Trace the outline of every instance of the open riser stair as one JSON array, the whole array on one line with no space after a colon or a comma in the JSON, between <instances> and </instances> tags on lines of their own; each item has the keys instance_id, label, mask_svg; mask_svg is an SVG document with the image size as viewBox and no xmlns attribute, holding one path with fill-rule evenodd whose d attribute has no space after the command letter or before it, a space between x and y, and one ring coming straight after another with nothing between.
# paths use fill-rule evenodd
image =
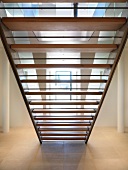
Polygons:
<instances>
[{"instance_id":1,"label":"open riser stair","mask_svg":"<svg viewBox=\"0 0 128 170\"><path fill-rule=\"evenodd\" d=\"M88 12L91 10L95 10L91 14L87 16L86 11L84 16L79 16L80 4L83 0L76 2L72 2L69 9L65 7L65 0L63 3L64 7L59 8L58 6L53 7L49 1L45 0L43 5L40 0L3 0L1 3L2 17L0 23L0 33L1 39L22 95L29 114L40 142L41 143L46 140L82 140L87 143L104 100L116 68L120 58L127 39L128 31L128 4L126 0L104 1L91 1L98 4L92 8L88 5L90 2L83 2L83 9ZM49 10L57 10L57 8L62 11L63 17L59 16L43 16L42 9ZM62 10L73 10L75 16L67 16ZM34 16L30 16L25 12L28 11L38 11L38 15ZM30 6L14 6L18 3L23 3L25 2L30 3ZM16 16L21 9L25 16ZM12 13L8 3L10 3L14 11L13 15ZM102 10L100 16L95 12ZM31 4L33 3L38 3L36 7ZM76 3L78 7L74 7L74 3Z\"/></svg>"}]
</instances>

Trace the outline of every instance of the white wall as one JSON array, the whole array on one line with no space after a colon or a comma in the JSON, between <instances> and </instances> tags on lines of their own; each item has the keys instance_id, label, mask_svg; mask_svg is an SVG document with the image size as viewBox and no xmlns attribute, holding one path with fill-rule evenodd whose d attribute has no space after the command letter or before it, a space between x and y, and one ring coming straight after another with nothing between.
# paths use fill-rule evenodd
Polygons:
<instances>
[{"instance_id":1,"label":"white wall","mask_svg":"<svg viewBox=\"0 0 128 170\"><path fill-rule=\"evenodd\" d=\"M19 89L12 71L10 71L10 123L11 127L24 126L31 126L32 124L30 119L28 113L21 95ZM117 74L116 72L112 80L110 87L108 91L102 107L100 113L96 122L96 126L116 126L117 120ZM128 126L128 74L128 60L127 56L128 52L128 43L127 46L124 51L123 54L124 58L125 80L125 126ZM2 77L3 75L1 71L2 65L1 58L1 50L0 52L0 93L2 89L1 75ZM0 127L2 122L1 117L1 107L2 95L0 98Z\"/></svg>"},{"instance_id":2,"label":"white wall","mask_svg":"<svg viewBox=\"0 0 128 170\"><path fill-rule=\"evenodd\" d=\"M128 40L123 53L124 57L124 72L125 78L124 87L125 95L124 98L125 96L124 102L125 100L124 105L125 119L125 124L128 128Z\"/></svg>"},{"instance_id":3,"label":"white wall","mask_svg":"<svg viewBox=\"0 0 128 170\"><path fill-rule=\"evenodd\" d=\"M22 97L18 86L15 78L13 73L11 69L10 70L10 125L11 127L24 126L31 126L32 124L30 119L29 114L27 111L25 104Z\"/></svg>"},{"instance_id":4,"label":"white wall","mask_svg":"<svg viewBox=\"0 0 128 170\"><path fill-rule=\"evenodd\" d=\"M25 104L22 97L18 86L13 73L11 69L11 66L10 69L10 127L15 127L28 126L32 126L31 119L30 121L29 115L26 108ZM3 54L5 58L6 56L6 55L1 44L0 45L0 95L2 91L2 87L4 84L2 82L2 76L5 76L3 72L2 74L2 67L5 67L2 64L2 60ZM0 126L2 126L2 95L0 98Z\"/></svg>"},{"instance_id":5,"label":"white wall","mask_svg":"<svg viewBox=\"0 0 128 170\"><path fill-rule=\"evenodd\" d=\"M113 78L110 86L106 96L102 107L97 120L96 122L96 126L116 126L117 124L117 86L117 71L116 71ZM120 60L123 59L124 63L124 102L125 100L124 107L124 114L123 112L125 119L125 127L128 127L128 54L128 40L127 42L124 49Z\"/></svg>"},{"instance_id":6,"label":"white wall","mask_svg":"<svg viewBox=\"0 0 128 170\"><path fill-rule=\"evenodd\" d=\"M116 126L117 122L117 71L116 71L110 85L107 93L102 106L100 111L95 125L98 126Z\"/></svg>"},{"instance_id":7,"label":"white wall","mask_svg":"<svg viewBox=\"0 0 128 170\"><path fill-rule=\"evenodd\" d=\"M2 93L2 49L0 45L0 94L3 94ZM2 126L2 96L0 95L0 126Z\"/></svg>"}]
</instances>

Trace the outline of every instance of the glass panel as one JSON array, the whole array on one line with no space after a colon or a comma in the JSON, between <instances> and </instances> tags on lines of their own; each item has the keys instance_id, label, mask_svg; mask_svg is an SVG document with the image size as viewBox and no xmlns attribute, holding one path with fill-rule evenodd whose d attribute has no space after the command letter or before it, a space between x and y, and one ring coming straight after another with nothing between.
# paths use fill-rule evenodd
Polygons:
<instances>
[{"instance_id":1,"label":"glass panel","mask_svg":"<svg viewBox=\"0 0 128 170\"><path fill-rule=\"evenodd\" d=\"M118 31L118 35L116 31L94 31L96 32L88 31L49 31L33 31L35 32L29 31L12 31L13 37L7 35L6 37L9 44L59 44L57 43L62 44L120 44L123 34L123 32L122 31ZM14 40L13 38L14 36Z\"/></svg>"},{"instance_id":2,"label":"glass panel","mask_svg":"<svg viewBox=\"0 0 128 170\"><path fill-rule=\"evenodd\" d=\"M25 16L23 17L73 17L74 15L74 4L72 3L6 3L0 5L6 7L6 13L8 17L17 17L17 16L21 17ZM128 14L126 10L127 8L126 3L78 3L78 7L77 11L78 17L120 17L123 15L123 16L127 17ZM4 17L4 12L3 15Z\"/></svg>"}]
</instances>

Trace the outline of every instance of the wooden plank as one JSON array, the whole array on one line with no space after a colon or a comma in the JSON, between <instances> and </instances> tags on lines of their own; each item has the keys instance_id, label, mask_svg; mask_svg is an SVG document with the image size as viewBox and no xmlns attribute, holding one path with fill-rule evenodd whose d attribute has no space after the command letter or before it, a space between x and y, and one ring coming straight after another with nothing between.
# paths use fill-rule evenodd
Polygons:
<instances>
[{"instance_id":1,"label":"wooden plank","mask_svg":"<svg viewBox=\"0 0 128 170\"><path fill-rule=\"evenodd\" d=\"M55 115L50 114L50 115L45 114L43 115L40 114L32 116L35 118L86 118L84 117L88 118L92 118L95 117L90 114L91 115L82 115L84 114L81 115L77 115L79 114L75 115L69 115L71 116L67 115L65 116L57 115L53 114Z\"/></svg>"},{"instance_id":2,"label":"wooden plank","mask_svg":"<svg viewBox=\"0 0 128 170\"><path fill-rule=\"evenodd\" d=\"M78 140L86 140L86 138L84 137L41 137L42 140L75 140L73 141Z\"/></svg>"},{"instance_id":3,"label":"wooden plank","mask_svg":"<svg viewBox=\"0 0 128 170\"><path fill-rule=\"evenodd\" d=\"M76 116L72 117L51 117L53 116L49 117L40 117L36 116L36 118L34 115L34 120L93 120L93 118L91 117L74 117Z\"/></svg>"},{"instance_id":4,"label":"wooden plank","mask_svg":"<svg viewBox=\"0 0 128 170\"><path fill-rule=\"evenodd\" d=\"M37 101L39 102L35 101L37 102L32 101L28 103L31 105L98 105L99 104L98 100L97 102L93 102L81 101Z\"/></svg>"},{"instance_id":5,"label":"wooden plank","mask_svg":"<svg viewBox=\"0 0 128 170\"><path fill-rule=\"evenodd\" d=\"M33 108L32 113L36 114L34 113L96 113L96 111L92 109L92 110L87 109L89 110L85 109L34 109Z\"/></svg>"},{"instance_id":6,"label":"wooden plank","mask_svg":"<svg viewBox=\"0 0 128 170\"><path fill-rule=\"evenodd\" d=\"M40 91L38 92L25 92L26 95L102 95L103 92L95 92L81 91Z\"/></svg>"},{"instance_id":7,"label":"wooden plank","mask_svg":"<svg viewBox=\"0 0 128 170\"><path fill-rule=\"evenodd\" d=\"M80 17L76 18L70 17L35 17L37 18L31 17L5 17L1 19L3 20L2 21L5 26L12 31L116 31L126 23L126 18L120 17Z\"/></svg>"},{"instance_id":8,"label":"wooden plank","mask_svg":"<svg viewBox=\"0 0 128 170\"><path fill-rule=\"evenodd\" d=\"M41 133L40 136L50 136L48 137L57 136L74 136L72 137L77 136L87 136L87 134L85 133L60 133L50 132L48 133Z\"/></svg>"},{"instance_id":9,"label":"wooden plank","mask_svg":"<svg viewBox=\"0 0 128 170\"><path fill-rule=\"evenodd\" d=\"M92 68L90 69L95 68L111 68L112 66L112 64L18 64L16 65L17 69L23 69L25 68L30 69L28 68L42 69L57 68L76 68L81 69Z\"/></svg>"},{"instance_id":10,"label":"wooden plank","mask_svg":"<svg viewBox=\"0 0 128 170\"><path fill-rule=\"evenodd\" d=\"M46 123L38 123L35 125L40 126L54 126L52 127L59 126L69 126L67 127L72 126L70 127L74 126L76 127L79 126L91 126L91 123L82 123L84 122L80 123L78 123L74 122L76 123L71 122L65 123L56 123L48 122Z\"/></svg>"},{"instance_id":11,"label":"wooden plank","mask_svg":"<svg viewBox=\"0 0 128 170\"><path fill-rule=\"evenodd\" d=\"M39 128L40 133L42 131L88 131L90 129L86 128L78 128L80 127L76 128L68 128L70 127L66 128L60 128L62 127L58 128Z\"/></svg>"},{"instance_id":12,"label":"wooden plank","mask_svg":"<svg viewBox=\"0 0 128 170\"><path fill-rule=\"evenodd\" d=\"M20 83L106 83L107 81L108 80L100 79L83 79L69 80L61 80L47 79L24 79L20 81L22 82Z\"/></svg>"},{"instance_id":13,"label":"wooden plank","mask_svg":"<svg viewBox=\"0 0 128 170\"><path fill-rule=\"evenodd\" d=\"M10 48L16 52L92 52L90 53L95 52L110 52L117 49L117 45L115 44L12 44L11 43Z\"/></svg>"},{"instance_id":14,"label":"wooden plank","mask_svg":"<svg viewBox=\"0 0 128 170\"><path fill-rule=\"evenodd\" d=\"M35 80L37 79L33 80L35 79L29 79L27 80L21 80L22 83L106 83L107 81L108 80L99 79L101 80L97 79L83 79L69 80L55 80L49 79L51 80L45 79L46 80L40 79Z\"/></svg>"}]
</instances>

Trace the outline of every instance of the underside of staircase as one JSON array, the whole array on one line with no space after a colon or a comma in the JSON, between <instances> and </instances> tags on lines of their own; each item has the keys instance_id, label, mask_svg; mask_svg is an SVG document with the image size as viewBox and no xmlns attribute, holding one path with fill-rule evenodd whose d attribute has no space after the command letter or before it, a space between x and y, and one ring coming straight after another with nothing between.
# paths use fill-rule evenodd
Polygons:
<instances>
[{"instance_id":1,"label":"underside of staircase","mask_svg":"<svg viewBox=\"0 0 128 170\"><path fill-rule=\"evenodd\" d=\"M82 140L87 143L106 95L113 76L120 58L126 42L128 34L128 2L125 0L107 0L107 2L103 0L93 0L84 2L83 0L69 2L65 0L57 2L54 0L45 0L42 4L42 0L2 0L1 5L0 36L8 58L13 71L26 106L40 143L51 140ZM47 14L52 11L56 11L56 16L42 16L47 10ZM68 10L72 10L73 16L67 16ZM80 10L84 10L86 16L80 16ZM17 17L21 12L23 16ZM37 13L34 15L28 15L31 13ZM57 10L59 10L59 14L57 17ZM71 6L66 6L68 2ZM58 2L60 6L56 5ZM88 5L92 3L94 5Z\"/></svg>"}]
</instances>

